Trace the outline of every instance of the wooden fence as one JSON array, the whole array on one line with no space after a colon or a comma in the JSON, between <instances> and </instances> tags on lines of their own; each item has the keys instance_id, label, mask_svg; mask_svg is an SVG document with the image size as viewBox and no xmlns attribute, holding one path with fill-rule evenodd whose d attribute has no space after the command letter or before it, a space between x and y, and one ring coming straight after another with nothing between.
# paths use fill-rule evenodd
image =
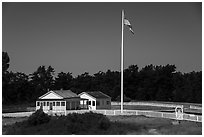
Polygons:
<instances>
[{"instance_id":1,"label":"wooden fence","mask_svg":"<svg viewBox=\"0 0 204 137\"><path fill-rule=\"evenodd\" d=\"M190 104L190 109L195 109L202 110L202 107L191 105Z\"/></svg>"},{"instance_id":2,"label":"wooden fence","mask_svg":"<svg viewBox=\"0 0 204 137\"><path fill-rule=\"evenodd\" d=\"M168 107L172 108L179 107L183 107L183 105L169 104L160 103L146 102L124 102L123 105L135 105L144 106L148 106L163 107ZM111 105L120 105L120 102L111 102Z\"/></svg>"},{"instance_id":3,"label":"wooden fence","mask_svg":"<svg viewBox=\"0 0 204 137\"><path fill-rule=\"evenodd\" d=\"M92 110L92 112L99 113L106 115L143 115L149 117L167 118L171 119L180 120L185 120L189 121L202 122L202 116L190 114L186 114L184 113L177 115L179 114L174 113L160 112L152 111L136 110L123 110L123 112L122 114L120 110ZM91 112L88 110L74 110L72 111L67 111L66 114L73 113L80 113Z\"/></svg>"},{"instance_id":4,"label":"wooden fence","mask_svg":"<svg viewBox=\"0 0 204 137\"><path fill-rule=\"evenodd\" d=\"M122 114L120 110L91 110L92 112L99 113L106 115L143 115L148 117L152 117L165 118L179 120L177 119L182 120L193 121L198 122L202 122L202 116L198 115L188 114L183 113L178 116L179 115L175 113L161 112L152 111L142 110L123 110L123 112ZM29 116L34 112L22 112L20 113L3 113L2 116L5 117L24 117ZM55 115L55 114L60 115L66 115L72 113L81 113L90 112L90 110L69 110L65 112L50 113L50 114Z\"/></svg>"}]
</instances>

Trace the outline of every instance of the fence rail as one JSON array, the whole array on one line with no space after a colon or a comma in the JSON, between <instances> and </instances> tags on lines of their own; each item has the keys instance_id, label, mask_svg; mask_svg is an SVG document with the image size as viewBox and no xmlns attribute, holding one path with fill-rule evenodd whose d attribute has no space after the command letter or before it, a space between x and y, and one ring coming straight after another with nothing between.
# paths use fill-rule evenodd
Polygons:
<instances>
[{"instance_id":1,"label":"fence rail","mask_svg":"<svg viewBox=\"0 0 204 137\"><path fill-rule=\"evenodd\" d=\"M169 107L173 108L178 107L183 107L183 105L168 104L156 103L141 102L123 102L123 105L136 105L145 106L149 106L164 107ZM111 105L120 105L120 102L111 102Z\"/></svg>"},{"instance_id":2,"label":"fence rail","mask_svg":"<svg viewBox=\"0 0 204 137\"><path fill-rule=\"evenodd\" d=\"M167 118L172 119L179 120L177 119L182 120L193 121L198 122L202 122L202 116L197 115L187 114L183 113L178 116L176 113L160 112L139 110L123 110L123 112L122 114L120 110L92 110L92 112L99 113L106 115L143 115L149 117ZM79 110L75 111L68 111L66 112L67 114L72 113L82 113L89 112L89 110Z\"/></svg>"},{"instance_id":3,"label":"fence rail","mask_svg":"<svg viewBox=\"0 0 204 137\"><path fill-rule=\"evenodd\" d=\"M92 110L92 112L99 113L106 115L143 115L149 117L167 118L172 119L176 119L176 121L179 117L179 120L185 120L189 121L202 122L202 116L190 114L181 113L183 114L178 117L177 113L160 112L153 111L141 110L123 110L123 112L122 114L120 110ZM34 112L22 112L20 113L3 113L2 116L5 117L24 117L29 116ZM81 113L90 112L90 110L69 110L69 111L57 113L51 113L54 114L65 115L73 113Z\"/></svg>"},{"instance_id":4,"label":"fence rail","mask_svg":"<svg viewBox=\"0 0 204 137\"><path fill-rule=\"evenodd\" d=\"M160 103L158 102L159 103L155 102L123 102L124 105L133 105L148 106L163 107L172 107L170 108L174 107L173 108L177 107L181 107L185 105L189 105L190 107L190 109L198 109L202 110L202 105L200 104L196 104L194 103L196 105L191 105L192 103L191 104L189 103L182 103L182 105L178 103L175 103L173 104L169 102ZM120 102L113 102L115 101L111 102L111 105L120 105Z\"/></svg>"},{"instance_id":5,"label":"fence rail","mask_svg":"<svg viewBox=\"0 0 204 137\"><path fill-rule=\"evenodd\" d=\"M191 105L190 104L190 109L195 109L202 110L202 107Z\"/></svg>"}]
</instances>

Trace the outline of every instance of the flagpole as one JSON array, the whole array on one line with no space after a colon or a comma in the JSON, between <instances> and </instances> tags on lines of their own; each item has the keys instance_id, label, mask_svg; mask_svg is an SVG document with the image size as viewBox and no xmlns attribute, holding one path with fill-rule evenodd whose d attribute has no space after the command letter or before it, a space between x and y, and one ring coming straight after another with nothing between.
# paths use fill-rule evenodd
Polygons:
<instances>
[{"instance_id":1,"label":"flagpole","mask_svg":"<svg viewBox=\"0 0 204 137\"><path fill-rule=\"evenodd\" d=\"M124 10L122 10L122 29L121 34L122 32L121 46L121 113L123 113L123 72L124 58L123 60L124 56L123 58L124 52L123 54L124 50L123 52L124 49L123 44L123 37L124 23Z\"/></svg>"}]
</instances>

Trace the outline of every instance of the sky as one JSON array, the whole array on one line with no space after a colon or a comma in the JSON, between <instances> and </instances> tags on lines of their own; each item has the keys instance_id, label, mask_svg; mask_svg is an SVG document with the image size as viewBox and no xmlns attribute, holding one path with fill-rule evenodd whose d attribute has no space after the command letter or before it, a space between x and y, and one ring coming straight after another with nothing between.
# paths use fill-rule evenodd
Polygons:
<instances>
[{"instance_id":1,"label":"sky","mask_svg":"<svg viewBox=\"0 0 204 137\"><path fill-rule=\"evenodd\" d=\"M100 71L106 72L109 69L113 71L120 71L121 30L121 10L125 9L125 16L130 22L134 31L134 35L130 32L127 26L124 27L124 69L133 64L137 65L140 69L149 64L158 65L164 65L171 64L177 66L176 70L183 73L202 70L202 2L193 3L181 2L172 3L164 2L165 3L155 2L151 3L147 2L116 2L110 3L98 2L94 3L88 2L83 3L79 2L75 3L71 2L55 2L35 3L29 2L25 3L19 2L4 2L2 5L2 51L7 52L10 58L10 64L9 71L18 72L29 74L33 73L40 65L51 66L55 69L55 73L64 72L70 72L75 76L88 72L92 75Z\"/></svg>"}]
</instances>

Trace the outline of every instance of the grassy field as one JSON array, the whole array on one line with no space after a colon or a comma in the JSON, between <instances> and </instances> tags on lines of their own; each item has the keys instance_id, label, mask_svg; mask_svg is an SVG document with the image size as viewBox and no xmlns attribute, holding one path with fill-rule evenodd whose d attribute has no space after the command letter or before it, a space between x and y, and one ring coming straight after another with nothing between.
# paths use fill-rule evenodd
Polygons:
<instances>
[{"instance_id":1,"label":"grassy field","mask_svg":"<svg viewBox=\"0 0 204 137\"><path fill-rule=\"evenodd\" d=\"M174 110L174 108L160 107L155 106L151 106L137 105L124 105L123 108L129 110L152 110L156 111L167 110ZM121 106L119 105L113 105L112 104L111 109L115 110L120 109Z\"/></svg>"},{"instance_id":2,"label":"grassy field","mask_svg":"<svg viewBox=\"0 0 204 137\"><path fill-rule=\"evenodd\" d=\"M9 113L22 112L26 112L35 110L35 103L26 103L24 104L7 105L2 105L2 113Z\"/></svg>"},{"instance_id":3,"label":"grassy field","mask_svg":"<svg viewBox=\"0 0 204 137\"><path fill-rule=\"evenodd\" d=\"M2 117L2 133L3 135L7 133L6 132L9 127L17 122L21 122L28 119L28 117L22 117L14 118L6 117Z\"/></svg>"},{"instance_id":4,"label":"grassy field","mask_svg":"<svg viewBox=\"0 0 204 137\"><path fill-rule=\"evenodd\" d=\"M180 105L183 105L185 107L190 107L188 106L193 105L197 106L202 107L202 104L194 103L180 102L172 102L158 101L136 101L132 100L131 102L135 102L148 103L153 103L166 104Z\"/></svg>"},{"instance_id":5,"label":"grassy field","mask_svg":"<svg viewBox=\"0 0 204 137\"><path fill-rule=\"evenodd\" d=\"M124 107L123 105L124 109L131 110L148 110L152 111L150 110L155 111L170 112L175 112L175 108L164 107L152 106L136 105L124 105ZM202 110L195 109L185 108L184 108L184 113L194 114L198 115L202 115ZM111 109L115 110L120 109L120 105L113 105L112 104Z\"/></svg>"},{"instance_id":6,"label":"grassy field","mask_svg":"<svg viewBox=\"0 0 204 137\"><path fill-rule=\"evenodd\" d=\"M119 134L126 135L149 135L153 134L164 135L201 135L202 133L202 123L191 122L187 121L183 121L178 125L173 125L172 122L174 120L159 118L151 118L143 116L107 116L110 120L112 123L110 128L106 131L98 131L94 130L81 133L82 134L110 134L115 135ZM40 134L38 133L46 134L50 134L50 133L54 134L58 134L59 133L50 132L49 128L56 128L55 125L51 125L45 124L46 125L42 125L34 127L29 127L29 129L25 130L24 134L30 134L28 133L35 134ZM2 129L3 134L8 134L7 130L12 127L13 124L21 122L28 119L25 117L23 118L2 118L2 122L3 126L2 125L3 131ZM42 131L45 127L46 128L46 132ZM60 132L59 134L63 134L65 132L61 131ZM18 131L18 128L14 129ZM64 129L64 127L61 128Z\"/></svg>"},{"instance_id":7,"label":"grassy field","mask_svg":"<svg viewBox=\"0 0 204 137\"><path fill-rule=\"evenodd\" d=\"M194 134L197 135L201 135L202 133L202 123L191 122L187 121L181 121L179 125L174 125L171 123L175 120L160 118L153 118L142 116L107 116L109 117L111 121L119 121L122 123L127 123L131 125L139 125L141 128L142 126L141 131L137 132L139 131L130 130L127 134L151 134L170 135L190 135Z\"/></svg>"}]
</instances>

